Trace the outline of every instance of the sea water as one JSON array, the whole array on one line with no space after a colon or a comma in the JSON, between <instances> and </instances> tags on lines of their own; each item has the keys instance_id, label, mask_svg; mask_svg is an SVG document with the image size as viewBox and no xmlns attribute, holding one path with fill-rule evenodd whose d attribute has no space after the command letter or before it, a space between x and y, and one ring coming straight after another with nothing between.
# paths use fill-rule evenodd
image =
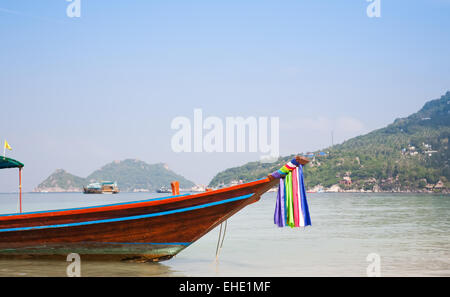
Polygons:
<instances>
[{"instance_id":1,"label":"sea water","mask_svg":"<svg viewBox=\"0 0 450 297\"><path fill-rule=\"evenodd\" d=\"M308 194L312 226L305 228L279 228L272 223L275 204L275 193L267 193L256 203L246 207L228 220L224 242L216 260L216 250L219 233L219 226L170 260L158 263L139 263L115 261L89 261L81 259L81 276L276 276L367 276L368 267L372 264L367 256L373 254L378 255L380 276L450 276L450 195L371 193L322 193ZM149 193L122 193L115 195L87 195L75 193L25 193L23 197L23 212L82 207L148 199L164 195ZM61 260L0 259L0 276L65 276L67 267L71 263ZM15 213L18 208L18 194L0 194L0 213Z\"/></svg>"}]
</instances>

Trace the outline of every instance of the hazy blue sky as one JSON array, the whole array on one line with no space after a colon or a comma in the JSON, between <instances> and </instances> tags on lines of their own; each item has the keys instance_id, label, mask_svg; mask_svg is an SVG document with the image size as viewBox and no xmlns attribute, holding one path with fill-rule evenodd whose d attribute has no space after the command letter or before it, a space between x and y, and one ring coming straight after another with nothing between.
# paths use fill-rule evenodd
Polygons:
<instances>
[{"instance_id":1,"label":"hazy blue sky","mask_svg":"<svg viewBox=\"0 0 450 297\"><path fill-rule=\"evenodd\" d=\"M177 116L193 117L193 108L201 108L205 116L225 117L230 116L280 116L280 155L324 148L330 145L330 132L334 129L335 143L384 126L396 118L406 116L420 109L426 101L438 98L450 89L450 0L381 0L381 18L369 18L366 14L366 0L341 1L323 0L233 0L223 1L165 0L119 1L81 0L81 18L66 17L67 2L63 0L0 0L0 140L7 139L14 150L7 155L24 162L24 190L29 191L56 169L63 168L76 175L85 176L106 163L127 158L137 158L150 163L163 162L179 173L198 183L207 183L220 170L258 159L260 154L240 153L173 153L169 142L176 131L170 129L170 122ZM16 191L17 187L17 170L0 170L0 192Z\"/></svg>"}]
</instances>

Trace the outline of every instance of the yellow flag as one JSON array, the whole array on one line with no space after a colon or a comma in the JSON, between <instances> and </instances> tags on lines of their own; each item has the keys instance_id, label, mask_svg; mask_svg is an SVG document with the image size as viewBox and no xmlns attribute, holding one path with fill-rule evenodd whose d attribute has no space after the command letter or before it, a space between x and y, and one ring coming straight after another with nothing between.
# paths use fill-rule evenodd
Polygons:
<instances>
[{"instance_id":1,"label":"yellow flag","mask_svg":"<svg viewBox=\"0 0 450 297\"><path fill-rule=\"evenodd\" d=\"M6 140L5 141L4 148L10 150L12 150L11 146L10 146Z\"/></svg>"}]
</instances>

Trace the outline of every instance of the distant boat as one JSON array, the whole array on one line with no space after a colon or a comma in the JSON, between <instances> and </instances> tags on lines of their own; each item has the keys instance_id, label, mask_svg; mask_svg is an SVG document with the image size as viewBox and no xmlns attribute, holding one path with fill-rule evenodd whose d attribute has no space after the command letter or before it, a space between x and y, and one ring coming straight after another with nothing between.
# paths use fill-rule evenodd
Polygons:
<instances>
[{"instance_id":1,"label":"distant boat","mask_svg":"<svg viewBox=\"0 0 450 297\"><path fill-rule=\"evenodd\" d=\"M68 253L79 253L82 258L101 259L126 259L150 261L160 261L170 259L245 207L260 200L261 195L277 185L282 177L280 169L264 178L254 181L216 190L211 190L200 193L176 195L137 201L70 209L38 211L0 215L0 254L7 257L22 256L66 257ZM301 157L297 157L288 164L307 164L309 160Z\"/></svg>"},{"instance_id":2,"label":"distant boat","mask_svg":"<svg viewBox=\"0 0 450 297\"><path fill-rule=\"evenodd\" d=\"M105 182L97 183L92 183L82 189L85 194L115 194L119 193L119 189L116 182L104 181Z\"/></svg>"},{"instance_id":3,"label":"distant boat","mask_svg":"<svg viewBox=\"0 0 450 297\"><path fill-rule=\"evenodd\" d=\"M102 185L102 192L105 194L115 194L119 193L119 189L116 182L105 181L101 183Z\"/></svg>"},{"instance_id":4,"label":"distant boat","mask_svg":"<svg viewBox=\"0 0 450 297\"><path fill-rule=\"evenodd\" d=\"M157 193L171 193L171 190L165 186L160 187L157 191Z\"/></svg>"},{"instance_id":5,"label":"distant boat","mask_svg":"<svg viewBox=\"0 0 450 297\"><path fill-rule=\"evenodd\" d=\"M102 194L102 187L100 183L92 183L83 188L83 192L86 194Z\"/></svg>"},{"instance_id":6,"label":"distant boat","mask_svg":"<svg viewBox=\"0 0 450 297\"><path fill-rule=\"evenodd\" d=\"M306 192L308 193L323 193L324 192L323 188L320 188L316 190L310 190Z\"/></svg>"},{"instance_id":7,"label":"distant boat","mask_svg":"<svg viewBox=\"0 0 450 297\"><path fill-rule=\"evenodd\" d=\"M138 193L145 192L149 192L149 190L147 189L134 189L133 192Z\"/></svg>"},{"instance_id":8,"label":"distant boat","mask_svg":"<svg viewBox=\"0 0 450 297\"><path fill-rule=\"evenodd\" d=\"M206 187L202 185L197 185L191 188L191 192L204 192L206 191Z\"/></svg>"}]
</instances>

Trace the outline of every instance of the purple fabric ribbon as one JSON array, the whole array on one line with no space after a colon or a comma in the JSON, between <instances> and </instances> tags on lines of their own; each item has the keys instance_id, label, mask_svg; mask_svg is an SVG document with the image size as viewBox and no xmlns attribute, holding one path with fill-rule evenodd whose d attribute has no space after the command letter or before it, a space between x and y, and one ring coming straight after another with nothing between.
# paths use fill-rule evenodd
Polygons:
<instances>
[{"instance_id":1,"label":"purple fabric ribbon","mask_svg":"<svg viewBox=\"0 0 450 297\"><path fill-rule=\"evenodd\" d=\"M277 196L275 211L274 218L274 223L280 227L284 227L286 225L285 200L285 186L284 179L280 179L279 182L279 186Z\"/></svg>"}]
</instances>

